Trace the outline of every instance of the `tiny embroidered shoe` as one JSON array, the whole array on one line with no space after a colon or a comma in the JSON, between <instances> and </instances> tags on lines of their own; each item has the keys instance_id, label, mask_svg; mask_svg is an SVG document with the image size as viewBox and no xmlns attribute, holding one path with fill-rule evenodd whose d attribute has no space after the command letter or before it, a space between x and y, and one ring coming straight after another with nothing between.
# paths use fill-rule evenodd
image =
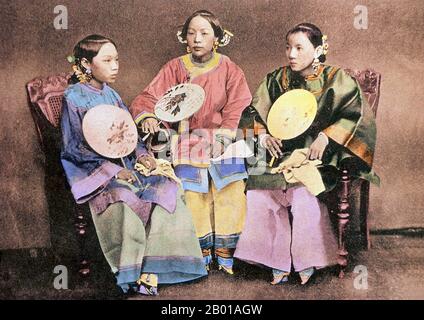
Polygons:
<instances>
[{"instance_id":1,"label":"tiny embroidered shoe","mask_svg":"<svg viewBox=\"0 0 424 320\"><path fill-rule=\"evenodd\" d=\"M313 267L311 267L299 272L299 274L301 281L301 285L305 285L310 279L311 277L315 272L315 268Z\"/></svg>"},{"instance_id":2,"label":"tiny embroidered shoe","mask_svg":"<svg viewBox=\"0 0 424 320\"><path fill-rule=\"evenodd\" d=\"M139 293L143 295L154 296L158 296L157 287L149 286L145 285L141 284L143 285L139 285L138 292Z\"/></svg>"},{"instance_id":3,"label":"tiny embroidered shoe","mask_svg":"<svg viewBox=\"0 0 424 320\"><path fill-rule=\"evenodd\" d=\"M227 267L222 265L219 265L219 270L224 272L225 273L230 275L234 275L233 269L231 267Z\"/></svg>"},{"instance_id":4,"label":"tiny embroidered shoe","mask_svg":"<svg viewBox=\"0 0 424 320\"><path fill-rule=\"evenodd\" d=\"M275 285L282 284L286 282L288 282L289 278L290 272L281 271L273 270L273 280L271 283L271 285Z\"/></svg>"},{"instance_id":5,"label":"tiny embroidered shoe","mask_svg":"<svg viewBox=\"0 0 424 320\"><path fill-rule=\"evenodd\" d=\"M158 289L157 291L158 281L158 276L155 274L142 274L138 280L137 279L137 283L139 287L137 291L141 294L146 295L154 296L158 295Z\"/></svg>"}]
</instances>

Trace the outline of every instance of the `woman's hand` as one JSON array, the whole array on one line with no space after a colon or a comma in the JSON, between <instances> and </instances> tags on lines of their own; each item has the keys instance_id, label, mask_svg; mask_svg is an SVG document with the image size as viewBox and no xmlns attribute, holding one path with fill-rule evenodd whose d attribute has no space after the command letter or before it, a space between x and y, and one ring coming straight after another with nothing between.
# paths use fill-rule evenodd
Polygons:
<instances>
[{"instance_id":1,"label":"woman's hand","mask_svg":"<svg viewBox=\"0 0 424 320\"><path fill-rule=\"evenodd\" d=\"M225 147L223 143L219 141L217 141L213 144L212 145L210 150L212 159L213 158L216 158L220 156L225 151Z\"/></svg>"},{"instance_id":2,"label":"woman's hand","mask_svg":"<svg viewBox=\"0 0 424 320\"><path fill-rule=\"evenodd\" d=\"M117 173L116 178L119 179L124 180L130 183L131 183L135 182L136 178L131 170L124 168Z\"/></svg>"},{"instance_id":3,"label":"woman's hand","mask_svg":"<svg viewBox=\"0 0 424 320\"><path fill-rule=\"evenodd\" d=\"M319 134L318 136L313 142L309 148L308 154L307 155L307 159L314 160L316 159L321 160L326 147L327 147L328 143L328 138L323 134Z\"/></svg>"},{"instance_id":4,"label":"woman's hand","mask_svg":"<svg viewBox=\"0 0 424 320\"><path fill-rule=\"evenodd\" d=\"M137 163L139 163L146 167L146 168L150 170L150 172L156 169L156 162L155 158L149 155L142 155L137 158Z\"/></svg>"},{"instance_id":5,"label":"woman's hand","mask_svg":"<svg viewBox=\"0 0 424 320\"><path fill-rule=\"evenodd\" d=\"M159 131L159 123L157 119L153 118L148 118L144 120L141 125L142 132L147 133L151 133L153 134Z\"/></svg>"},{"instance_id":6,"label":"woman's hand","mask_svg":"<svg viewBox=\"0 0 424 320\"><path fill-rule=\"evenodd\" d=\"M273 137L269 135L266 135L261 142L262 146L266 148L269 151L273 157L278 158L283 154L282 150L281 150L283 146L281 141L277 138Z\"/></svg>"}]
</instances>

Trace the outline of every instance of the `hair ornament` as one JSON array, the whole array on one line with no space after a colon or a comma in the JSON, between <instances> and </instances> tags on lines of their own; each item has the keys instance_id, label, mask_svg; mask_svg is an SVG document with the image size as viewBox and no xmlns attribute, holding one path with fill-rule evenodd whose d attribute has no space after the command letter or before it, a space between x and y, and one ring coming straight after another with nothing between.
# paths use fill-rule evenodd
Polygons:
<instances>
[{"instance_id":1,"label":"hair ornament","mask_svg":"<svg viewBox=\"0 0 424 320\"><path fill-rule=\"evenodd\" d=\"M327 35L323 35L322 38L322 42L323 54L326 55L327 55L329 47L327 40L328 39Z\"/></svg>"},{"instance_id":2,"label":"hair ornament","mask_svg":"<svg viewBox=\"0 0 424 320\"><path fill-rule=\"evenodd\" d=\"M68 55L70 56L66 56L68 57L66 58L69 63L71 64L75 64L75 62L76 60L74 55Z\"/></svg>"},{"instance_id":3,"label":"hair ornament","mask_svg":"<svg viewBox=\"0 0 424 320\"><path fill-rule=\"evenodd\" d=\"M219 47L223 47L227 45L228 45L231 40L231 38L235 35L229 31L225 29L223 31L223 35L221 41L220 39Z\"/></svg>"},{"instance_id":4,"label":"hair ornament","mask_svg":"<svg viewBox=\"0 0 424 320\"><path fill-rule=\"evenodd\" d=\"M187 42L187 40L184 40L182 36L182 32L180 29L177 33L177 37L179 42L183 44L186 44Z\"/></svg>"}]
</instances>

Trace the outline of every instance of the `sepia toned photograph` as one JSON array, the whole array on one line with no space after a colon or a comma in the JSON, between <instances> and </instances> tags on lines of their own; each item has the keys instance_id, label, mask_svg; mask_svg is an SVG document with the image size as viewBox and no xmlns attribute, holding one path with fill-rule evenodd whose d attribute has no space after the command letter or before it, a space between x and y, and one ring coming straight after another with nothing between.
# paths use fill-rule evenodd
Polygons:
<instances>
[{"instance_id":1,"label":"sepia toned photograph","mask_svg":"<svg viewBox=\"0 0 424 320\"><path fill-rule=\"evenodd\" d=\"M158 315L261 315L263 300L424 300L424 196L423 177L424 85L420 78L424 71L424 7L420 0L221 0L98 0L76 1L67 0L1 1L0 6L2 72L0 90L2 115L0 123L0 300L136 300L161 301ZM196 309L190 301L215 301Z\"/></svg>"}]
</instances>

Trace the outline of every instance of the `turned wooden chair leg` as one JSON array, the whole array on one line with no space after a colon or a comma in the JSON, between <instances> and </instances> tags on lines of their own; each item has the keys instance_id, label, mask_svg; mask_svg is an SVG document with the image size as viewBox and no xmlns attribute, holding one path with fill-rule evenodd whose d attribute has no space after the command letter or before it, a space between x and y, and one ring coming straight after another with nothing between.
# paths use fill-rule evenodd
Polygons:
<instances>
[{"instance_id":1,"label":"turned wooden chair leg","mask_svg":"<svg viewBox=\"0 0 424 320\"><path fill-rule=\"evenodd\" d=\"M84 277L89 275L90 271L90 264L86 257L87 252L86 251L87 226L87 222L82 209L77 207L76 221L75 225L77 234L77 238L79 249L79 260L78 271L80 275Z\"/></svg>"},{"instance_id":2,"label":"turned wooden chair leg","mask_svg":"<svg viewBox=\"0 0 424 320\"><path fill-rule=\"evenodd\" d=\"M350 187L351 182L348 170L344 169L342 170L341 185L341 191L339 195L339 199L337 216L338 222L338 250L339 278L343 278L346 269L348 264L348 252L346 248L346 232L349 221L350 215L350 205L349 203Z\"/></svg>"},{"instance_id":3,"label":"turned wooden chair leg","mask_svg":"<svg viewBox=\"0 0 424 320\"><path fill-rule=\"evenodd\" d=\"M369 227L368 223L369 201L369 195L370 183L367 181L362 181L360 188L360 213L359 211L360 217L360 234L362 242L362 247L367 250L371 248L371 244Z\"/></svg>"}]
</instances>

